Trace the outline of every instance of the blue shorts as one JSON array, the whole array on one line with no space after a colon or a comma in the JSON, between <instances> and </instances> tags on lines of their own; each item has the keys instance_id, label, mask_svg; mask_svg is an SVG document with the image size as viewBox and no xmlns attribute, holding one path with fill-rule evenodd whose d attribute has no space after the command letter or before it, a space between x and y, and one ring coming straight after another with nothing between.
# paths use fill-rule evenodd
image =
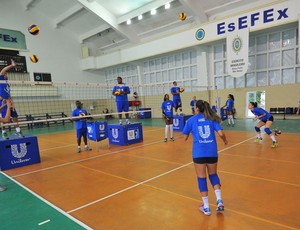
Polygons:
<instances>
[{"instance_id":1,"label":"blue shorts","mask_svg":"<svg viewBox=\"0 0 300 230\"><path fill-rule=\"evenodd\" d=\"M80 128L82 129L77 129L76 131L77 139L80 139L82 137L87 137L87 128Z\"/></svg>"},{"instance_id":2,"label":"blue shorts","mask_svg":"<svg viewBox=\"0 0 300 230\"><path fill-rule=\"evenodd\" d=\"M123 112L128 112L129 110L129 102L127 101L118 101L116 102L117 112L121 113L119 112L125 111Z\"/></svg>"},{"instance_id":3,"label":"blue shorts","mask_svg":"<svg viewBox=\"0 0 300 230\"><path fill-rule=\"evenodd\" d=\"M14 118L18 118L18 114L16 110L14 109L16 108L12 108L11 111L11 117ZM6 106L2 108L2 112L1 113L3 119L6 115L7 111L7 106Z\"/></svg>"},{"instance_id":4,"label":"blue shorts","mask_svg":"<svg viewBox=\"0 0 300 230\"><path fill-rule=\"evenodd\" d=\"M197 158L193 158L193 162L196 164L214 164L218 162L218 157L199 157Z\"/></svg>"},{"instance_id":5,"label":"blue shorts","mask_svg":"<svg viewBox=\"0 0 300 230\"><path fill-rule=\"evenodd\" d=\"M182 104L181 99L177 99L173 100L173 101L175 105L175 108L181 108L182 106Z\"/></svg>"}]
</instances>

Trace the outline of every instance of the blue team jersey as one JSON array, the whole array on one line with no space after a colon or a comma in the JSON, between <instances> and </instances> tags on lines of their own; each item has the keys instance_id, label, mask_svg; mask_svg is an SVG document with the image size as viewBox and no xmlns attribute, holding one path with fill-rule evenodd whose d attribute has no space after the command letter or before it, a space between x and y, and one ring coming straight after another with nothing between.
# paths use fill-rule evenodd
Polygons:
<instances>
[{"instance_id":1,"label":"blue team jersey","mask_svg":"<svg viewBox=\"0 0 300 230\"><path fill-rule=\"evenodd\" d=\"M179 94L180 90L180 87L172 87L171 89L171 93L179 93L174 95L173 96L173 100L180 100L181 99L180 96L180 92Z\"/></svg>"},{"instance_id":2,"label":"blue team jersey","mask_svg":"<svg viewBox=\"0 0 300 230\"><path fill-rule=\"evenodd\" d=\"M265 121L269 119L272 115L265 110L261 108L256 107L252 110L250 111L256 116L260 116L264 114L266 114L266 115L258 119L261 120L265 120Z\"/></svg>"},{"instance_id":3,"label":"blue team jersey","mask_svg":"<svg viewBox=\"0 0 300 230\"><path fill-rule=\"evenodd\" d=\"M3 75L0 75L0 81L6 81L5 83L0 83L0 97L4 98L2 99L6 99L10 98L10 87L8 83L7 83L7 79L5 79Z\"/></svg>"},{"instance_id":4,"label":"blue team jersey","mask_svg":"<svg viewBox=\"0 0 300 230\"><path fill-rule=\"evenodd\" d=\"M192 100L190 103L191 108L192 107L195 107L197 102L197 100Z\"/></svg>"},{"instance_id":5,"label":"blue team jersey","mask_svg":"<svg viewBox=\"0 0 300 230\"><path fill-rule=\"evenodd\" d=\"M118 85L114 86L112 93L114 94L117 90L120 90L122 92L126 92L130 93L130 88L124 84L120 85ZM116 97L116 102L121 101L128 101L128 97L127 94L122 94L114 96Z\"/></svg>"},{"instance_id":6,"label":"blue team jersey","mask_svg":"<svg viewBox=\"0 0 300 230\"><path fill-rule=\"evenodd\" d=\"M164 111L165 115L166 116L172 118L173 116L173 109L175 106L174 102L171 100L167 100L169 101L164 101L161 106L161 109Z\"/></svg>"},{"instance_id":7,"label":"blue team jersey","mask_svg":"<svg viewBox=\"0 0 300 230\"><path fill-rule=\"evenodd\" d=\"M183 130L183 134L187 135L191 132L192 132L193 138L193 145L192 154L193 158L206 157L217 157L218 155L217 145L215 133L215 131L223 130L222 129L221 125L217 122L216 122L209 120L205 120L203 114L198 114L188 119L185 126Z\"/></svg>"},{"instance_id":8,"label":"blue team jersey","mask_svg":"<svg viewBox=\"0 0 300 230\"><path fill-rule=\"evenodd\" d=\"M233 110L234 104L234 100L230 98L226 101L226 110L231 111Z\"/></svg>"},{"instance_id":9,"label":"blue team jersey","mask_svg":"<svg viewBox=\"0 0 300 230\"><path fill-rule=\"evenodd\" d=\"M85 128L87 127L86 120L87 119L83 119L75 121L76 123L76 129L80 129ZM85 113L83 114L88 115L87 111L84 109L79 109L75 108L77 109L73 110L72 115L72 117L76 117L80 115L81 113Z\"/></svg>"}]
</instances>

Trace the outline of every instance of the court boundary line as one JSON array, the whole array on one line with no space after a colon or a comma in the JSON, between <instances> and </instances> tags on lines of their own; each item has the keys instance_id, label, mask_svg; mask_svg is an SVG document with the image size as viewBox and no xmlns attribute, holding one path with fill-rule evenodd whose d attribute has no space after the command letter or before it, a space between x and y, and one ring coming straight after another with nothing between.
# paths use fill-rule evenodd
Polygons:
<instances>
[{"instance_id":1,"label":"court boundary line","mask_svg":"<svg viewBox=\"0 0 300 230\"><path fill-rule=\"evenodd\" d=\"M242 212L237 211L233 209L229 209L227 208L224 210L227 210L236 214L244 216L250 218L254 219L271 224L287 228L294 230L299 230L299 229L286 225L272 221L267 219L261 218L257 216L252 215ZM163 191L163 192L171 194L182 197L183 198L198 202L200 200L192 197L187 196L177 193L161 188L153 186L154 185L145 184L144 186L150 187L157 190ZM215 207L218 206L214 203L208 203L211 205Z\"/></svg>"},{"instance_id":2,"label":"court boundary line","mask_svg":"<svg viewBox=\"0 0 300 230\"><path fill-rule=\"evenodd\" d=\"M31 194L35 197L39 199L43 202L57 211L66 217L70 219L82 227L88 230L93 230L93 229L81 221L77 219L71 215L61 209L52 203L42 197L25 186L11 177L7 175L1 171L0 172L0 173L13 182Z\"/></svg>"},{"instance_id":3,"label":"court boundary line","mask_svg":"<svg viewBox=\"0 0 300 230\"><path fill-rule=\"evenodd\" d=\"M25 173L12 176L12 178L16 178L22 176L31 174L43 171L50 170L56 168L62 167L68 165L75 164L77 163L86 161L96 159L94 158L99 158L115 154L126 151L136 149L150 145L154 144L161 143L161 139L160 141L156 141L145 144L132 147L111 152L106 153L104 154L91 157L79 160L69 162L62 164L57 165L45 168L32 171Z\"/></svg>"},{"instance_id":4,"label":"court boundary line","mask_svg":"<svg viewBox=\"0 0 300 230\"><path fill-rule=\"evenodd\" d=\"M238 176L250 178L258 180L262 180L266 181L271 182L292 186L300 187L300 184L295 184L281 181L272 179L263 178L256 176L249 176L251 175L237 173L231 172L224 170L218 170L218 172L226 174L230 174ZM182 165L182 163L173 162L164 160L162 160L154 158L141 156L131 155L133 157L143 159L150 160L167 163L175 165ZM282 161L285 163L294 163L292 162L288 162ZM265 158L261 158L262 160L266 160ZM224 154L223 152L222 155ZM237 155L232 155L235 156ZM281 162L280 160L279 162ZM111 175L113 175L112 173ZM125 177L124 179L126 179Z\"/></svg>"},{"instance_id":5,"label":"court boundary line","mask_svg":"<svg viewBox=\"0 0 300 230\"><path fill-rule=\"evenodd\" d=\"M231 209L225 209L231 211L240 215L259 220L264 222L291 229L297 229L290 226L281 224L276 222L273 222L269 220L261 218L251 215L241 212L236 211ZM155 177L149 179L138 184L133 186L132 188L139 186L142 183L149 187L160 190L170 193L170 191L164 189L149 185L145 184L147 182L155 179L159 177L164 176L162 174ZM218 152L220 153L236 146L246 142L256 137L252 137L243 141L223 149ZM177 170L178 170L189 165L193 163L194 162L191 162L181 166L177 169L176 168L168 172L164 173L165 175ZM147 144L139 146L135 146L134 148L129 148L124 150L124 151L141 147L157 143L158 142L152 142ZM196 199L179 194L175 193L172 194L176 195L190 199L196 201ZM119 191L118 194L119 194L126 191L132 189L129 187L127 188ZM110 194L106 199L113 196L113 194ZM96 156L92 158L94 159L96 157L101 157L102 155L98 156ZM270 181L275 182L279 182L281 181L277 181L271 180ZM65 213L71 213L72 210L69 211ZM87 158L89 159L83 159L85 160L93 159L91 158ZM226 171L221 171L226 174ZM78 162L71 162L76 164ZM243 176L242 174L238 174L238 175ZM253 178L256 179L261 179L259 178ZM6 176L3 172L2 174ZM111 154L107 154L105 155L109 155ZM123 151L118 151L121 152ZM115 153L110 153L113 154Z\"/></svg>"},{"instance_id":6,"label":"court boundary line","mask_svg":"<svg viewBox=\"0 0 300 230\"><path fill-rule=\"evenodd\" d=\"M248 218L253 219L264 222L270 224L283 227L294 230L298 230L297 229L291 226L272 221L270 220L249 214L231 209L226 208L226 210L227 210L234 213ZM191 197L178 193L162 188L149 184L143 184L143 186L147 187L167 193L187 199L197 202L199 202L199 199L198 199ZM80 167L90 170L95 171L99 173L107 175L123 180L125 180L132 183L138 183L137 181L115 175L98 170L87 167L82 165L77 165ZM240 176L246 176L247 178L247 175L241 174L233 174ZM224 171L220 171L219 169L219 172L224 173L229 173L231 172ZM216 207L216 203L211 203L209 204ZM251 177L251 178L256 179L261 179L256 177ZM268 182L280 182L278 181L273 181L272 180Z\"/></svg>"},{"instance_id":7,"label":"court boundary line","mask_svg":"<svg viewBox=\"0 0 300 230\"><path fill-rule=\"evenodd\" d=\"M149 185L145 184L145 183L149 182L166 175L183 168L193 164L193 162L189 162L189 163L183 165L156 176L143 181L111 194L79 207L71 210L67 211L67 213L72 213L92 205L100 202L107 199L120 194L127 191L139 186L142 185L154 188L165 192L170 193L170 191L164 189ZM240 215L245 216L254 219L274 225L294 230L297 230L297 228L279 223L266 219L255 216L245 213L233 210L234 209L225 209ZM220 153L227 150L242 144L256 137L252 137L245 140L228 147L217 152ZM196 201L196 199L179 194L172 192L171 191L172 194Z\"/></svg>"},{"instance_id":8,"label":"court boundary line","mask_svg":"<svg viewBox=\"0 0 300 230\"><path fill-rule=\"evenodd\" d=\"M76 146L77 145L75 142L74 144L70 144L61 146L55 147L44 149L39 152L42 152L47 151L55 149L63 148L72 146ZM145 132L149 132L156 131L160 129L163 129L158 127L157 129L153 129L144 131ZM56 142L54 143L61 143L63 142L55 141L51 141L52 143ZM45 137L42 137L43 141L46 140L46 141L48 140L43 138ZM95 141L91 141L93 142L97 143ZM88 141L90 141L89 139ZM63 144L65 144L64 142Z\"/></svg>"},{"instance_id":9,"label":"court boundary line","mask_svg":"<svg viewBox=\"0 0 300 230\"><path fill-rule=\"evenodd\" d=\"M31 174L38 172L49 170L56 168L65 166L75 164L93 159L99 158L119 153L119 152L123 152L127 150L137 149L137 148L159 143L161 143L157 141L153 142L151 142L147 144L133 147L130 147L126 149L120 150L118 150L114 152L110 152L92 157L75 161L65 163L43 169L36 170L29 172L12 176L12 178L15 178ZM276 180L257 177L255 177L244 174L233 173L221 170L219 170L219 172L236 175L238 176L255 179L258 180L262 180L270 182L282 184L286 185L299 187L300 185L285 182ZM243 157L251 159L255 157L247 156L242 156L233 154L223 153L222 152L228 148L226 148L221 150L218 152L223 154L221 155L228 155L238 157ZM277 161L285 163L289 163L300 164L297 162L286 161L280 160L275 160L264 158L260 158L258 159L265 160L271 160L276 162ZM240 143L243 143L256 137L252 137L244 141L236 144L229 147L233 147ZM57 148L62 148L74 145L75 144L71 144L61 147L56 147L52 148L47 150L49 150ZM147 158L132 155L132 157L134 157L146 159ZM147 159L157 161L157 159L149 157ZM167 163L174 164L182 164L175 162L169 162ZM150 131L155 131L156 129L152 130ZM180 137L178 138L181 138L181 134Z\"/></svg>"},{"instance_id":10,"label":"court boundary line","mask_svg":"<svg viewBox=\"0 0 300 230\"><path fill-rule=\"evenodd\" d=\"M158 175L143 181L136 184L128 187L124 189L120 190L116 192L101 198L87 204L71 210L69 211L67 211L67 213L71 213L79 210L89 206L91 205L107 199L111 197L119 194L129 190L136 187L140 185L142 185L150 181L154 180L163 176L171 173L187 166L193 164L193 162L189 162L189 163L182 165L166 172L162 173ZM219 153L227 150L237 146L250 140L256 137L252 137L245 140L233 145L223 149L217 152Z\"/></svg>"},{"instance_id":11,"label":"court boundary line","mask_svg":"<svg viewBox=\"0 0 300 230\"><path fill-rule=\"evenodd\" d=\"M218 172L221 172L225 174L230 174L238 176L241 176L257 180L259 180L271 182L287 185L291 186L300 187L300 185L299 184L295 184L281 181L274 180L272 179L262 178L257 176L253 176L249 175L236 173L222 170L218 170Z\"/></svg>"},{"instance_id":12,"label":"court boundary line","mask_svg":"<svg viewBox=\"0 0 300 230\"><path fill-rule=\"evenodd\" d=\"M70 162L65 163L54 166L49 167L42 169L36 170L29 172L12 176L12 178L16 178L22 176L32 174L38 172L49 170L56 168L65 166L75 164L93 159L100 158L106 156L107 156L128 150L137 149L137 148L146 146L158 143L161 143L157 141L153 142L150 142L150 143L138 146L126 148L127 149L118 150L113 152L109 152L104 154L88 158ZM264 179L257 177L251 177L251 178L259 180L263 180L271 182L284 184L292 186L299 186L298 184L286 183L286 182L269 179ZM227 153L222 153L226 148L221 150L218 152L223 154L221 155L228 155L238 157L243 157L251 159L255 157L247 156L243 156ZM269 160L277 162L277 161L285 163L287 163L300 164L297 162L286 161L280 160L275 160L264 158L260 158L258 159L265 160ZM73 145L75 144L65 145L67 146L54 147L46 150L52 150L52 149L68 147ZM243 174L239 174L233 173L233 174L245 177L250 177L247 175ZM146 159L153 160L157 160L157 159L149 157ZM142 157L132 155L132 157L143 158L145 157ZM176 164L181 164L179 163L173 162L169 162L169 163ZM246 140L249 140L254 138L256 137L252 137L248 139ZM220 172L229 173L229 172L224 171L220 171ZM231 147L235 146L237 144L230 146ZM156 130L157 129L153 129L152 131ZM180 134L179 139L181 136ZM246 142L245 140L243 143ZM160 129L162 128L157 128Z\"/></svg>"}]
</instances>

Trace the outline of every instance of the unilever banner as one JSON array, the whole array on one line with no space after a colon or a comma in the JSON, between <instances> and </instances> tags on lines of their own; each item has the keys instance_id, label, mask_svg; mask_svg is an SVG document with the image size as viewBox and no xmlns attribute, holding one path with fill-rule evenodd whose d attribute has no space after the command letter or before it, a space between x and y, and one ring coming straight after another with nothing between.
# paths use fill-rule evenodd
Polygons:
<instances>
[{"instance_id":1,"label":"unilever banner","mask_svg":"<svg viewBox=\"0 0 300 230\"><path fill-rule=\"evenodd\" d=\"M244 29L246 30L234 31L236 32L227 33L227 37L226 41L227 47L227 64L228 74L232 76L233 77L240 77L244 75L247 71L248 67L248 61L249 39L249 30Z\"/></svg>"}]
</instances>

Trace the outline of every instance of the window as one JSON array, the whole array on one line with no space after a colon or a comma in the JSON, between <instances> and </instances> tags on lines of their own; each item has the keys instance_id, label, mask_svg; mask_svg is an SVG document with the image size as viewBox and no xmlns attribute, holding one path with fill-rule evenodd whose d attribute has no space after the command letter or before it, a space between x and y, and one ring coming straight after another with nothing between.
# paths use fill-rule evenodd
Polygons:
<instances>
[{"instance_id":1,"label":"window","mask_svg":"<svg viewBox=\"0 0 300 230\"><path fill-rule=\"evenodd\" d=\"M226 45L225 43L213 45L211 50L213 53L212 58L213 66L213 73L215 88L219 89L223 87L226 88L233 88L251 87L286 84L292 84L299 83L300 69L300 58L298 52L297 40L298 32L298 28L290 28L290 29L254 36L250 35L249 42L249 58L247 74L244 77L233 79L235 81L232 84L227 76L227 65L226 56L223 57L223 54L226 54Z\"/></svg>"}]
</instances>

